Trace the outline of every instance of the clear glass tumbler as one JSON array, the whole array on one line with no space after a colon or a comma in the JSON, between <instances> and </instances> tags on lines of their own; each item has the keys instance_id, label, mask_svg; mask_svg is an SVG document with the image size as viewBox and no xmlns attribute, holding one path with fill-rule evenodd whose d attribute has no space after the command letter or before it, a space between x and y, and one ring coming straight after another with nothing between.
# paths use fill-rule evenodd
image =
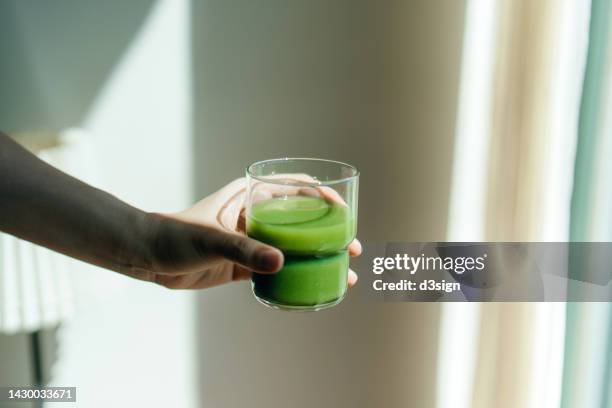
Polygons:
<instances>
[{"instance_id":1,"label":"clear glass tumbler","mask_svg":"<svg viewBox=\"0 0 612 408\"><path fill-rule=\"evenodd\" d=\"M285 256L285 262L281 271L274 275L253 274L252 285L254 295L258 301L270 307L285 310L315 311L334 306L341 302L346 293L349 264L348 245L356 237L358 182L359 174L356 168L348 164L328 160L304 158L285 158L256 162L247 168L246 228L248 236L279 248Z\"/></svg>"}]
</instances>

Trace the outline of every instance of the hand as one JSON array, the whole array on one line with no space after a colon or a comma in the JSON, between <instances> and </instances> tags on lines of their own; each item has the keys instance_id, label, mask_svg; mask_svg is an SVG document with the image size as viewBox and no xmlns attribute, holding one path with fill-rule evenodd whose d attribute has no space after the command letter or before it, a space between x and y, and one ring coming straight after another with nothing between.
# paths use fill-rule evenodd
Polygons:
<instances>
[{"instance_id":1,"label":"hand","mask_svg":"<svg viewBox=\"0 0 612 408\"><path fill-rule=\"evenodd\" d=\"M201 289L235 281L250 279L253 271L260 273L277 273L283 266L283 253L275 248L245 236L244 201L247 181L241 177L184 211L174 214L151 214L151 242L152 252L151 259L146 268L133 268L123 272L136 278L157 283L168 288L177 289ZM358 240L354 240L348 247L350 256L359 256L363 248ZM351 270L348 277L348 284L351 288L357 282L357 275Z\"/></svg>"}]
</instances>

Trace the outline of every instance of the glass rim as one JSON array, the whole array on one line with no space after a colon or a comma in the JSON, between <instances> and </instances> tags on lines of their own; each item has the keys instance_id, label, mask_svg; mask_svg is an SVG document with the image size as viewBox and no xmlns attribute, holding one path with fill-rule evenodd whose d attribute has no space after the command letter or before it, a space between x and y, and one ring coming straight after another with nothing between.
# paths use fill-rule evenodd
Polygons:
<instances>
[{"instance_id":1,"label":"glass rim","mask_svg":"<svg viewBox=\"0 0 612 408\"><path fill-rule=\"evenodd\" d=\"M255 162L246 167L246 173L248 177L265 183L289 186L303 187L304 186L314 187L327 186L348 182L355 179L358 179L360 172L355 166L347 163L333 160L317 158L299 157L286 157L282 158L279 158L263 160ZM290 162L288 161L303 162L315 162L332 164L346 167L352 170L354 174L346 177L325 181L318 180L314 182L300 181L293 182L280 179L274 179L267 176L258 176L253 173L254 166L264 165L270 163L275 163Z\"/></svg>"}]
</instances>

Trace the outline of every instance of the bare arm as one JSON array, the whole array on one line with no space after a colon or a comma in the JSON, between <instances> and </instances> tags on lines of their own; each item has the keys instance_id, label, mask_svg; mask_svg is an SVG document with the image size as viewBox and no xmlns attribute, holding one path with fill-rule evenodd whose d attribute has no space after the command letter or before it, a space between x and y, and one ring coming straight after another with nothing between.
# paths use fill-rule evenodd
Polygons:
<instances>
[{"instance_id":1,"label":"bare arm","mask_svg":"<svg viewBox=\"0 0 612 408\"><path fill-rule=\"evenodd\" d=\"M0 133L0 230L90 263L142 279L156 282L169 287L205 287L250 276L250 270L273 274L282 267L283 255L276 249L203 219L187 219L144 212L125 203L113 196L71 177L40 160L6 136ZM224 275L218 280L221 268ZM197 282L195 274L199 274Z\"/></svg>"}]
</instances>

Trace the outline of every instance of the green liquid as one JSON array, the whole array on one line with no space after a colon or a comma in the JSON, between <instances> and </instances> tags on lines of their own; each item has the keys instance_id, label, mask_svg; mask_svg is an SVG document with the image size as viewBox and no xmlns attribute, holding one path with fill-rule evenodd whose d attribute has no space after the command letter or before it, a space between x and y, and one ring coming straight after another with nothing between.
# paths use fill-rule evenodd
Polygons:
<instances>
[{"instance_id":1,"label":"green liquid","mask_svg":"<svg viewBox=\"0 0 612 408\"><path fill-rule=\"evenodd\" d=\"M281 249L285 255L285 264L281 271L273 275L253 274L253 288L257 297L274 304L298 307L306 307L327 304L337 301L343 297L346 290L349 257L346 248L355 236L355 222L348 209L344 206L315 197L299 196L292 196L267 200L256 204L251 208L247 221L247 232L249 236Z\"/></svg>"}]
</instances>

